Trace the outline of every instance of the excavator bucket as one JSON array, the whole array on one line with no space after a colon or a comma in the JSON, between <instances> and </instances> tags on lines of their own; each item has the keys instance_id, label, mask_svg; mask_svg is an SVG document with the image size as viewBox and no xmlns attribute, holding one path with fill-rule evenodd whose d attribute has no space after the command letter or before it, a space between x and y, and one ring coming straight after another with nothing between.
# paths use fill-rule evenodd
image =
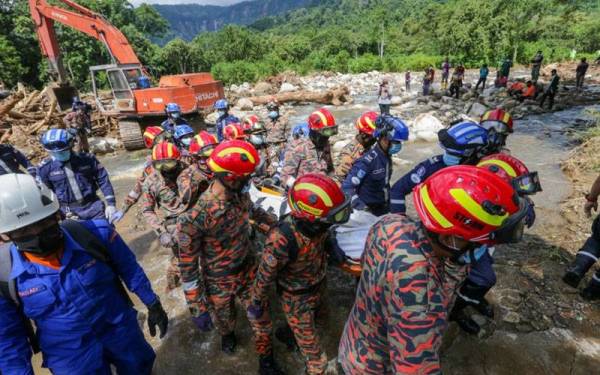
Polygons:
<instances>
[{"instance_id":1,"label":"excavator bucket","mask_svg":"<svg viewBox=\"0 0 600 375\"><path fill-rule=\"evenodd\" d=\"M57 104L61 111L65 111L72 108L73 98L78 96L78 92L76 88L72 86L68 85L62 85L52 84L48 86L48 93L51 98L56 98Z\"/></svg>"}]
</instances>

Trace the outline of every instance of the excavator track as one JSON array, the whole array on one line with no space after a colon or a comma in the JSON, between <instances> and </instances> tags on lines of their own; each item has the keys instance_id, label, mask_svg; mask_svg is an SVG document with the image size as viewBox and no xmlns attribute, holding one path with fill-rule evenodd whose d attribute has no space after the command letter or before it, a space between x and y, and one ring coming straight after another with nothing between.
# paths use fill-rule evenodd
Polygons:
<instances>
[{"instance_id":1,"label":"excavator track","mask_svg":"<svg viewBox=\"0 0 600 375\"><path fill-rule=\"evenodd\" d=\"M137 150L145 147L144 143L141 128L139 122L130 120L120 120L119 123L119 132L121 140L126 150Z\"/></svg>"}]
</instances>

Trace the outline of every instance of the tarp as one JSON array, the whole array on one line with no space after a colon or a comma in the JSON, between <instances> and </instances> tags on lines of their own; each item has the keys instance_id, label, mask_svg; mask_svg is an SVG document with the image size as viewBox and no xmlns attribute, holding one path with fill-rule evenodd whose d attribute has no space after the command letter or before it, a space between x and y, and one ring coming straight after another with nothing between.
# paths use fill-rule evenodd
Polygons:
<instances>
[{"instance_id":1,"label":"tarp","mask_svg":"<svg viewBox=\"0 0 600 375\"><path fill-rule=\"evenodd\" d=\"M373 224L378 221L378 217L367 211L361 210L354 210L352 213L348 222L335 228L335 234L338 245L347 256L355 260L359 260L361 257L365 246L366 238Z\"/></svg>"}]
</instances>

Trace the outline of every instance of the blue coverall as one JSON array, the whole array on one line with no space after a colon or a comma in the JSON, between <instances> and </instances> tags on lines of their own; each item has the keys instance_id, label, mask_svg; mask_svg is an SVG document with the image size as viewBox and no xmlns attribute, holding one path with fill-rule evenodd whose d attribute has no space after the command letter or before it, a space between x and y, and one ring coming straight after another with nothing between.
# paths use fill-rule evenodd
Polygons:
<instances>
[{"instance_id":1,"label":"blue coverall","mask_svg":"<svg viewBox=\"0 0 600 375\"><path fill-rule=\"evenodd\" d=\"M50 158L46 159L38 166L37 173L38 180L44 183L57 195L62 211L65 215L74 214L81 220L101 219L105 217L105 205L96 193L99 187L108 205L115 206L116 202L113 188L106 170L93 154L73 153L68 163L57 161Z\"/></svg>"},{"instance_id":2,"label":"blue coverall","mask_svg":"<svg viewBox=\"0 0 600 375\"><path fill-rule=\"evenodd\" d=\"M35 168L23 153L18 150L11 145L5 144L0 144L0 175L12 173L22 173L21 167L27 170L30 175L35 176L36 172Z\"/></svg>"},{"instance_id":3,"label":"blue coverall","mask_svg":"<svg viewBox=\"0 0 600 375\"><path fill-rule=\"evenodd\" d=\"M32 353L28 343L21 314L34 321L44 361L43 365L51 370L54 375L75 375L84 374L111 375L110 365L115 366L119 374L135 374L150 375L155 357L154 351L146 341L138 324L136 310L130 306L117 285L120 278L131 292L135 293L145 305L150 306L158 300L152 289L150 282L131 251L121 238L105 220L94 220L81 223L106 245L116 272L107 264L90 256L63 228L65 244L60 269L56 270L27 260L12 244L10 249L13 261L11 276L15 281L23 313L20 312L13 301L0 296L0 372L4 375L28 375L33 373L30 361Z\"/></svg>"},{"instance_id":4,"label":"blue coverall","mask_svg":"<svg viewBox=\"0 0 600 375\"><path fill-rule=\"evenodd\" d=\"M216 124L217 138L220 143L223 139L223 130L225 126L234 123L240 123L240 119L235 116L229 114L225 114L225 115L218 118Z\"/></svg>"},{"instance_id":5,"label":"blue coverall","mask_svg":"<svg viewBox=\"0 0 600 375\"><path fill-rule=\"evenodd\" d=\"M346 194L353 198L353 206L357 206L356 199L359 199L358 206L365 205L375 216L380 216L389 212L389 198L390 180L392 173L392 163L390 157L383 151L379 145L376 145L354 162L350 171L342 184L342 188Z\"/></svg>"},{"instance_id":6,"label":"blue coverall","mask_svg":"<svg viewBox=\"0 0 600 375\"><path fill-rule=\"evenodd\" d=\"M179 119L174 120L170 118L167 119L160 124L162 128L173 136L175 132L175 127L179 125L188 125L189 127L189 123L184 119L180 117Z\"/></svg>"}]
</instances>

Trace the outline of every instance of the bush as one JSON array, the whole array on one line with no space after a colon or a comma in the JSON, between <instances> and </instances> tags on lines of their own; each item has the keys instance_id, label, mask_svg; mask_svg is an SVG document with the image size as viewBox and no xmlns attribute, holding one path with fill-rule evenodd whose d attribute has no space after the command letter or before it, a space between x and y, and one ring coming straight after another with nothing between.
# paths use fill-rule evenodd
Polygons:
<instances>
[{"instance_id":1,"label":"bush","mask_svg":"<svg viewBox=\"0 0 600 375\"><path fill-rule=\"evenodd\" d=\"M349 60L348 65L349 71L352 73L361 73L368 72L376 70L383 70L383 61L379 57L372 54L366 54L359 57Z\"/></svg>"},{"instance_id":2,"label":"bush","mask_svg":"<svg viewBox=\"0 0 600 375\"><path fill-rule=\"evenodd\" d=\"M390 56L384 59L386 71L397 72L408 70L416 71L423 70L429 66L433 66L438 70L444 58L441 56L429 55L417 53L417 54L406 55Z\"/></svg>"},{"instance_id":3,"label":"bush","mask_svg":"<svg viewBox=\"0 0 600 375\"><path fill-rule=\"evenodd\" d=\"M244 61L235 61L233 62L224 62L218 63L212 66L211 72L216 79L221 81L226 85L235 84L245 82L255 82L259 77L259 73L256 64Z\"/></svg>"}]
</instances>

